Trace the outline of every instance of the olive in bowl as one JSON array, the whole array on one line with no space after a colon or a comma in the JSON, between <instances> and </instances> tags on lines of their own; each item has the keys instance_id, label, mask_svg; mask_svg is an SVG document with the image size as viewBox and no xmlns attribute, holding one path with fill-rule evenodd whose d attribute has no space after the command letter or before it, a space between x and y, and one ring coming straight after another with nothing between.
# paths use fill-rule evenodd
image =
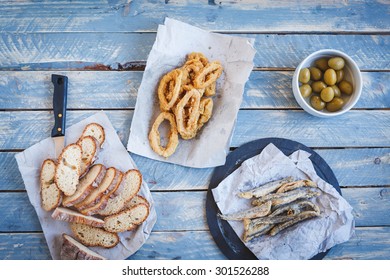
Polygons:
<instances>
[{"instance_id":1,"label":"olive in bowl","mask_svg":"<svg viewBox=\"0 0 390 280\"><path fill-rule=\"evenodd\" d=\"M295 70L292 82L293 93L296 100L301 107L307 112L315 116L322 117L330 117L340 115L350 110L360 98L362 89L362 79L360 71L356 63L347 55L340 51L329 49L325 49L313 53L303 60Z\"/></svg>"}]
</instances>

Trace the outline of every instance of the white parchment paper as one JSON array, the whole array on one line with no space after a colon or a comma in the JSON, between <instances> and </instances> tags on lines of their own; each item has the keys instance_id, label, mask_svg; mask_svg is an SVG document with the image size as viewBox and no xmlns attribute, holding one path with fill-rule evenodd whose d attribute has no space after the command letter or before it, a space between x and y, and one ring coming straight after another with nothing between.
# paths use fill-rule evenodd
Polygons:
<instances>
[{"instance_id":1,"label":"white parchment paper","mask_svg":"<svg viewBox=\"0 0 390 280\"><path fill-rule=\"evenodd\" d=\"M239 192L249 190L267 182L292 176L296 179L310 179L317 183L323 194L314 200L321 209L321 217L305 221L289 228L272 237L265 235L254 239L244 244L260 259L309 259L318 253L323 252L335 245L349 240L354 232L354 218L352 214L352 208L344 198L337 192L335 188L320 178L315 171L308 152L300 150L287 157L275 146L270 143L261 153L243 162L241 166L221 182L213 191L214 198L221 212L227 214L250 208L250 200L244 199L237 196ZM229 221L229 223L240 238L242 238L244 230L242 221Z\"/></svg>"},{"instance_id":2,"label":"white parchment paper","mask_svg":"<svg viewBox=\"0 0 390 280\"><path fill-rule=\"evenodd\" d=\"M158 27L157 37L148 58L146 67L138 93L137 101L132 121L127 149L132 152L152 159L169 162L186 166L200 168L212 167L224 164L228 150L238 111L242 100L242 96L245 84L253 67L253 60L255 53L253 46L254 40L246 38L217 34L200 29L182 22L167 18L164 25ZM193 52L202 52L210 61L219 60L224 68L224 72L217 82L217 92L213 99L214 103L213 115L209 121L202 129L195 139L189 140L181 140L175 153L167 159L156 154L150 147L148 139L148 134L155 119L160 112L157 95L158 84L163 75L180 66L185 62L187 54Z\"/></svg>"},{"instance_id":3,"label":"white parchment paper","mask_svg":"<svg viewBox=\"0 0 390 280\"><path fill-rule=\"evenodd\" d=\"M66 233L73 236L71 231L67 222L58 221L51 218L52 211L48 212L44 211L41 207L39 178L41 165L46 158L54 158L55 152L54 144L52 138L47 138L22 152L17 154L15 157L26 188L29 199L37 214L43 230L51 255L53 259L60 259L60 250L62 242L62 233ZM96 161L106 166L107 168L112 166L124 172L130 169L137 169L136 165L123 145L108 118L103 111L89 117L78 123L67 128L65 143L68 144L76 142L86 125L93 122L98 123L105 128L106 139ZM108 259L125 259L136 252L147 240L157 219L156 212L153 199L146 183L143 181L139 194L145 197L150 202L150 214L146 221L135 230L136 231L120 233L120 242L115 248L107 249L97 247L90 248Z\"/></svg>"}]
</instances>

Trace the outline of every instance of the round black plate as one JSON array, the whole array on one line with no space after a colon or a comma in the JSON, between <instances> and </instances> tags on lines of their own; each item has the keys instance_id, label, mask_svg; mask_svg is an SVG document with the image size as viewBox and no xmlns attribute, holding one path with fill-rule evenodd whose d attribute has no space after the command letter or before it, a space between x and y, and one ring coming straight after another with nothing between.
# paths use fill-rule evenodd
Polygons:
<instances>
[{"instance_id":1,"label":"round black plate","mask_svg":"<svg viewBox=\"0 0 390 280\"><path fill-rule=\"evenodd\" d=\"M310 158L313 164L318 176L330 184L341 194L341 191L337 180L333 172L325 161L313 150L302 144L291 140L280 138L265 138L250 142L236 149L227 156L225 165L216 168L212 176L207 194L206 206L207 220L210 231L217 245L227 258L232 259L257 259L255 255L248 249L236 234L227 221L220 219L216 214L220 212L216 204L211 190L217 187L222 180L223 180L240 166L242 162L260 153L268 144L272 143L287 156L298 150L304 150L311 154ZM326 252L315 255L312 259L321 259L328 253Z\"/></svg>"}]
</instances>

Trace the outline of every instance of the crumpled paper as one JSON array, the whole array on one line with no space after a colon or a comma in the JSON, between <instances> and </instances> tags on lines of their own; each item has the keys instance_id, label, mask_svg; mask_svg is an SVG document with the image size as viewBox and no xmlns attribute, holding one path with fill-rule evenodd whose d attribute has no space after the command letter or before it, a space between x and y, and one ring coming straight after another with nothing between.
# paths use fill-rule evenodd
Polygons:
<instances>
[{"instance_id":1,"label":"crumpled paper","mask_svg":"<svg viewBox=\"0 0 390 280\"><path fill-rule=\"evenodd\" d=\"M212 33L172 19L167 18L164 25L158 27L157 37L148 58L146 67L138 93L137 101L131 127L127 148L131 152L153 159L182 165L190 167L203 168L224 165L239 108L242 100L242 96L245 84L253 67L253 60L255 53L253 46L254 40L246 38ZM148 139L150 128L160 112L157 95L157 87L162 76L175 68L180 67L186 61L186 55L192 52L202 52L210 61L219 60L225 70L217 82L217 93L213 99L214 103L213 115L209 121L198 134L195 139L189 140L180 139L178 147L175 153L167 159L156 154L150 147Z\"/></svg>"},{"instance_id":2,"label":"crumpled paper","mask_svg":"<svg viewBox=\"0 0 390 280\"><path fill-rule=\"evenodd\" d=\"M37 214L51 254L53 259L60 259L60 250L62 243L62 232L73 236L68 223L51 218L52 211L47 212L41 208L39 179L41 166L44 160L50 158L54 158L55 154L54 142L51 138L47 138L20 153L15 156L17 161L18 166L24 182L29 199ZM110 121L104 112L100 112L89 117L78 123L67 128L65 144L75 143L81 135L83 130L86 125L93 122L98 123L104 127L106 136L105 142L97 157L96 163L100 163L106 166L107 168L112 166L124 172L130 169L137 169L134 162L123 145ZM146 221L134 231L121 233L119 234L120 242L115 248L108 249L97 247L91 247L92 250L109 259L125 259L136 252L147 240L157 219L153 198L145 181L143 181L139 194L145 197L150 202L150 214Z\"/></svg>"},{"instance_id":3,"label":"crumpled paper","mask_svg":"<svg viewBox=\"0 0 390 280\"><path fill-rule=\"evenodd\" d=\"M337 244L348 241L354 232L354 218L352 214L352 208L346 200L338 193L334 187L320 178L316 173L308 152L299 150L287 156L271 143L259 154L247 160L237 169L220 183L213 191L214 198L222 214L229 214L250 208L250 200L244 199L237 196L239 192L246 191L262 184L290 176L297 180L302 179L309 179L317 183L319 188L323 191L322 195L314 199L315 203L320 207L321 217L304 221L283 231L272 237L265 235L254 239L244 244L260 259L272 259L295 260L309 259L319 253L324 252ZM242 240L244 230L242 221L228 221L236 233Z\"/></svg>"}]
</instances>

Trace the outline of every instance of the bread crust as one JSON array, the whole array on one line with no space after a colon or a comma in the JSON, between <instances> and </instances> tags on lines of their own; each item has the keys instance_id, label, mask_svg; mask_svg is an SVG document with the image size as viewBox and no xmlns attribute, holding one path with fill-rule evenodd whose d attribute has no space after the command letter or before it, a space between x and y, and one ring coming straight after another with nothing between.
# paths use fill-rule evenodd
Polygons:
<instances>
[{"instance_id":1,"label":"bread crust","mask_svg":"<svg viewBox=\"0 0 390 280\"><path fill-rule=\"evenodd\" d=\"M139 170L135 169L129 169L123 176L122 182L124 180L125 180L127 175L131 172L138 175L138 184L135 188L132 193L128 194L128 196L123 196L123 190L120 185L119 187L115 193L114 192L115 197L110 197L108 200L107 206L97 213L103 216L107 216L112 215L118 213L123 209L124 205L132 199L139 191L141 187L142 183L142 176Z\"/></svg>"},{"instance_id":2,"label":"bread crust","mask_svg":"<svg viewBox=\"0 0 390 280\"><path fill-rule=\"evenodd\" d=\"M103 127L100 124L96 123L89 123L84 129L81 137L85 137L85 136L89 135L87 132L90 127L94 126L96 128L101 132L102 138L103 139L97 139L97 140L100 144L101 149L105 141L105 131Z\"/></svg>"},{"instance_id":3,"label":"bread crust","mask_svg":"<svg viewBox=\"0 0 390 280\"><path fill-rule=\"evenodd\" d=\"M109 232L113 232L114 233L134 230L137 226L141 224L146 220L149 215L149 208L147 204L141 203L127 209L126 209L118 213L104 218L104 229ZM146 212L142 217L137 217L136 213L141 207ZM130 220L126 223L124 223L123 220Z\"/></svg>"},{"instance_id":4,"label":"bread crust","mask_svg":"<svg viewBox=\"0 0 390 280\"><path fill-rule=\"evenodd\" d=\"M88 225L95 227L103 227L104 225L104 221L100 219L93 217L84 215L75 211L65 208L61 207L57 207L52 214L53 219L67 222L72 223L76 223Z\"/></svg>"},{"instance_id":5,"label":"bread crust","mask_svg":"<svg viewBox=\"0 0 390 280\"><path fill-rule=\"evenodd\" d=\"M82 159L81 166L80 177L87 173L89 169L89 168L94 162L97 158L97 154L99 153L100 147L98 140L92 136L86 136L79 138L80 139L76 142L82 149ZM86 139L90 139L93 146L94 153L86 157L85 152L83 149L82 142L86 140Z\"/></svg>"},{"instance_id":6,"label":"bread crust","mask_svg":"<svg viewBox=\"0 0 390 280\"><path fill-rule=\"evenodd\" d=\"M116 246L119 242L119 237L117 233L112 233L100 228L75 223L71 223L71 229L77 240L86 246L92 246L90 247L98 246L106 248L112 248ZM94 237L98 237L103 238L103 236L108 239L109 239L108 244L102 240L91 240L88 235L93 235ZM90 232L94 232L93 234Z\"/></svg>"},{"instance_id":7,"label":"bread crust","mask_svg":"<svg viewBox=\"0 0 390 280\"><path fill-rule=\"evenodd\" d=\"M66 234L62 234L63 241L61 249L60 256L62 260L106 260L106 258L100 255L86 247L70 236Z\"/></svg>"}]
</instances>

